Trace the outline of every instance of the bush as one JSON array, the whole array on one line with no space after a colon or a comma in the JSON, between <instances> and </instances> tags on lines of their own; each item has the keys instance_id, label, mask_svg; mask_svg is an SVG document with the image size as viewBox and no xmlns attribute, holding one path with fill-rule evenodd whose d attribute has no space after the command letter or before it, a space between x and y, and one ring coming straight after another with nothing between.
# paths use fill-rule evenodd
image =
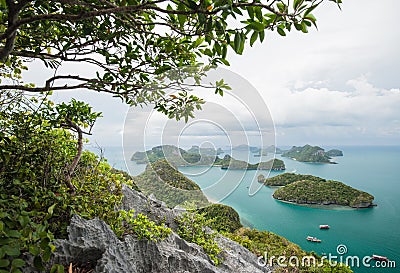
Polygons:
<instances>
[{"instance_id":1,"label":"bush","mask_svg":"<svg viewBox=\"0 0 400 273\"><path fill-rule=\"evenodd\" d=\"M122 201L122 184L133 186L132 182L125 174L115 171L103 160L99 160L97 156L89 152L83 152L71 178L71 182L75 189L73 194L66 183L66 177L71 163L75 158L78 151L78 141L70 131L57 127L54 122L54 105L44 98L39 105L21 100L9 107L0 107L0 125L2 129L0 133L0 272L20 272L25 265L27 255L34 256L33 265L39 270L44 270L54 248L52 241L56 238L66 238L66 229L73 214L77 214L85 218L92 218L97 217L105 221L119 236L129 233L135 234L140 238L146 238L152 240L162 239L170 233L169 229L150 221L144 216L140 214L133 218L133 212L124 212L118 211ZM63 271L62 266L55 265L53 270ZM82 105L76 101L75 105ZM88 109L87 104L83 108Z\"/></svg>"},{"instance_id":2,"label":"bush","mask_svg":"<svg viewBox=\"0 0 400 273\"><path fill-rule=\"evenodd\" d=\"M187 212L182 215L176 219L178 223L178 228L177 233L181 238L185 240L196 244L202 247L209 257L214 263L216 265L220 264L221 260L218 256L221 250L215 240L217 233L207 229L210 223L202 214L196 213Z\"/></svg>"}]
</instances>

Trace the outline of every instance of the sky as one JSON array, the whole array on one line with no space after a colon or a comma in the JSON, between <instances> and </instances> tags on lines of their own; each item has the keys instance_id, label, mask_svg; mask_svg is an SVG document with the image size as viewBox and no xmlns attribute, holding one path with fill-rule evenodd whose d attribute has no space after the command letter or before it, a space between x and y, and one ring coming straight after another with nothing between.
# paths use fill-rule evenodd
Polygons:
<instances>
[{"instance_id":1,"label":"sky","mask_svg":"<svg viewBox=\"0 0 400 273\"><path fill-rule=\"evenodd\" d=\"M281 146L303 145L307 144L336 146L351 145L400 145L400 31L398 27L398 10L400 10L400 0L345 0L340 11L332 2L325 3L314 13L317 18L318 30L312 29L308 34L292 32L284 38L275 33L267 33L264 43L257 43L252 47L248 47L241 56L230 53L228 57L231 65L225 73L232 82L239 83L225 101L204 91L198 94L209 102L205 113L197 115L203 120L203 128L193 121L189 125L172 123L146 108L130 109L119 100L108 95L90 92L65 92L56 94L54 100L68 100L72 97L88 101L98 111L103 112L103 117L96 124L90 141L101 146L121 146L123 141L148 146L154 145L177 133L176 140L187 146L191 140L201 143L211 140L216 146L234 142L238 144L243 139L234 133L252 126L252 122L258 123L258 130L243 137L250 144L262 135L267 139L266 143ZM37 82L45 77L47 72L34 63L25 79ZM91 73L88 68L67 68L84 73ZM149 128L156 132L165 131L164 135L149 133ZM155 119L155 124L150 124L145 122ZM198 132L210 132L200 137ZM217 116L219 125L214 123ZM235 121L238 127L232 126Z\"/></svg>"}]
</instances>

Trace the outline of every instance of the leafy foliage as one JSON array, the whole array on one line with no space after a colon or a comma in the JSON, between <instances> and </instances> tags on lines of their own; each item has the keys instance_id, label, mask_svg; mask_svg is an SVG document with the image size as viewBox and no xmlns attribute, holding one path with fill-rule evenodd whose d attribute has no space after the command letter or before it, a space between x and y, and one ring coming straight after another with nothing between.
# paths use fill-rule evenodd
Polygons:
<instances>
[{"instance_id":1,"label":"leafy foliage","mask_svg":"<svg viewBox=\"0 0 400 273\"><path fill-rule=\"evenodd\" d=\"M133 210L128 211L120 210L117 220L119 225L121 222L124 226L118 228L116 234L120 236L128 234L134 234L140 239L145 239L150 240L156 242L160 240L164 239L170 235L171 229L163 225L158 225L154 222L148 219L147 215L139 214L135 215Z\"/></svg>"},{"instance_id":2,"label":"leafy foliage","mask_svg":"<svg viewBox=\"0 0 400 273\"><path fill-rule=\"evenodd\" d=\"M175 220L178 222L178 227L177 234L186 241L194 243L202 247L212 261L217 265L221 262L221 258L217 255L222 251L214 240L218 233L206 228L211 225L211 220L207 220L202 214L197 213L187 212L182 215Z\"/></svg>"},{"instance_id":3,"label":"leafy foliage","mask_svg":"<svg viewBox=\"0 0 400 273\"><path fill-rule=\"evenodd\" d=\"M212 204L212 205L199 209L197 212L203 215L205 219L211 221L208 223L209 227L219 232L233 232L243 226L240 222L239 214L231 207L226 205L220 204Z\"/></svg>"},{"instance_id":4,"label":"leafy foliage","mask_svg":"<svg viewBox=\"0 0 400 273\"><path fill-rule=\"evenodd\" d=\"M148 195L153 194L157 199L165 202L170 207L174 207L178 205L181 205L187 202L194 202L196 206L202 207L210 204L197 184L186 177L177 170L166 160L160 160L147 165L145 172L134 178L135 183L144 194Z\"/></svg>"},{"instance_id":5,"label":"leafy foliage","mask_svg":"<svg viewBox=\"0 0 400 273\"><path fill-rule=\"evenodd\" d=\"M303 204L301 203L312 204L323 204L327 205L332 204L355 207L369 207L374 199L374 197L367 193L353 188L341 182L331 180L327 181L319 180L317 178L313 180L304 180L292 183L275 191L273 197L279 200L283 200Z\"/></svg>"},{"instance_id":6,"label":"leafy foliage","mask_svg":"<svg viewBox=\"0 0 400 273\"><path fill-rule=\"evenodd\" d=\"M265 179L264 185L269 186L285 186L292 183L299 181L305 180L314 181L326 181L325 179L311 175L298 174L292 173L284 173L279 175Z\"/></svg>"},{"instance_id":7,"label":"leafy foliage","mask_svg":"<svg viewBox=\"0 0 400 273\"><path fill-rule=\"evenodd\" d=\"M170 230L149 221L145 216L139 214L132 219L132 212L127 213L116 211L122 200L122 183L133 186L132 181L126 179L123 174L116 172L103 160L99 160L96 155L89 152L83 152L71 181L76 189L73 197L64 182L66 170L70 162L74 160L77 152L77 141L72 133L65 129L57 128L58 124L54 123L58 106L54 106L51 102L44 98L39 105L29 103L22 99L0 108L0 126L5 129L0 132L0 270L19 272L25 264L24 256L30 255L34 256L33 265L39 270L44 270L45 265L49 260L54 247L51 242L55 238L62 238L66 236L66 228L72 215L77 214L86 218L98 217L111 226L117 234L134 233L139 237L149 239L164 238ZM62 270L62 266L55 265L53 270Z\"/></svg>"},{"instance_id":8,"label":"leafy foliage","mask_svg":"<svg viewBox=\"0 0 400 273\"><path fill-rule=\"evenodd\" d=\"M308 32L309 27L316 26L316 19L311 13L324 1L312 0L299 1L295 0L286 2L272 0L262 1L196 1L192 0L174 1L167 0L155 1L127 0L79 0L73 1L39 0L3 1L0 4L0 78L12 79L1 83L0 90L22 90L32 92L44 92L55 90L85 89L111 93L131 105L153 104L156 109L171 118L186 119L192 116L195 109L200 109L204 101L188 92L191 85L199 85L201 78L211 65L230 65L226 58L230 49L241 55L247 42L252 46L258 40L262 42L265 38L267 31L274 31L283 36L292 31ZM34 60L40 61L53 73L42 85L37 86L21 81L21 72L27 68L27 63ZM89 76L62 74L60 68L64 63L90 67L96 72ZM210 85L219 94L229 88L221 79ZM167 89L176 89L175 94L166 94ZM339 5L342 0L329 0ZM206 66L201 65L201 61L207 61ZM185 84L187 78L193 79L189 83Z\"/></svg>"}]
</instances>

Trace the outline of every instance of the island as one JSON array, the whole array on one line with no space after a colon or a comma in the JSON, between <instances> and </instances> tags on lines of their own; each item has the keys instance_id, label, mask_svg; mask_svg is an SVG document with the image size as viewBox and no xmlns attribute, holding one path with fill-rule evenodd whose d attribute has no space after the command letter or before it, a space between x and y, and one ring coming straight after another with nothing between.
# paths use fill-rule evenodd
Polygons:
<instances>
[{"instance_id":1,"label":"island","mask_svg":"<svg viewBox=\"0 0 400 273\"><path fill-rule=\"evenodd\" d=\"M249 163L245 161L239 160L233 158L229 155L225 155L223 159L217 158L214 164L214 166L220 166L222 170L223 169L242 170L269 170L280 171L285 170L285 166L284 161L283 161L279 159L272 159L268 161L264 162L261 162L254 164Z\"/></svg>"},{"instance_id":2,"label":"island","mask_svg":"<svg viewBox=\"0 0 400 273\"><path fill-rule=\"evenodd\" d=\"M188 148L187 153L198 154L209 156L213 156L221 154L225 152L220 148L219 147L216 151L215 149L210 147L208 148L204 147L200 147L196 145L194 145L189 149Z\"/></svg>"},{"instance_id":3,"label":"island","mask_svg":"<svg viewBox=\"0 0 400 273\"><path fill-rule=\"evenodd\" d=\"M354 208L367 208L375 206L373 203L374 197L370 194L353 188L341 182L332 180L326 180L322 178L310 175L294 175L282 174L281 177L275 177L266 179L265 185L285 185L273 192L273 198L278 200L296 204L311 205L333 205L346 206Z\"/></svg>"},{"instance_id":4,"label":"island","mask_svg":"<svg viewBox=\"0 0 400 273\"><path fill-rule=\"evenodd\" d=\"M343 156L343 152L340 150L336 149L332 149L328 151L327 150L326 155L328 155L330 157L334 157Z\"/></svg>"},{"instance_id":5,"label":"island","mask_svg":"<svg viewBox=\"0 0 400 273\"><path fill-rule=\"evenodd\" d=\"M222 152L222 149L217 150L210 148L199 148L199 146L193 146L187 151L181 148L179 148L173 145L160 145L153 148L144 152L135 152L130 159L138 164L143 164L152 163L157 161L161 159L166 159L175 166L182 166L205 165L212 165L216 159L218 154Z\"/></svg>"},{"instance_id":6,"label":"island","mask_svg":"<svg viewBox=\"0 0 400 273\"><path fill-rule=\"evenodd\" d=\"M270 145L270 146L263 148L259 148L256 154L254 154L255 157L266 156L269 154L282 154L284 152L283 150L279 148L274 145Z\"/></svg>"},{"instance_id":7,"label":"island","mask_svg":"<svg viewBox=\"0 0 400 273\"><path fill-rule=\"evenodd\" d=\"M200 148L197 146L193 146L187 151L172 145L163 145L154 147L150 150L143 152L135 152L130 159L138 164L142 164L153 163L165 159L171 164L176 167L197 166L217 166L222 168L220 169L245 170L267 170L282 171L286 169L283 161L279 159L272 159L268 161L252 164L245 161L235 159L229 155L225 155L222 159L216 154L221 153L220 149L216 150L209 148Z\"/></svg>"},{"instance_id":8,"label":"island","mask_svg":"<svg viewBox=\"0 0 400 273\"><path fill-rule=\"evenodd\" d=\"M259 148L254 146L250 146L246 144L241 144L243 145L239 145L232 148L232 150L237 151L249 151L253 153L255 153L259 151Z\"/></svg>"},{"instance_id":9,"label":"island","mask_svg":"<svg viewBox=\"0 0 400 273\"><path fill-rule=\"evenodd\" d=\"M324 179L316 176L303 174L288 173L284 173L279 175L265 179L264 177L264 185L272 187L286 186L286 185L299 181L307 180L316 181L327 181Z\"/></svg>"},{"instance_id":10,"label":"island","mask_svg":"<svg viewBox=\"0 0 400 273\"><path fill-rule=\"evenodd\" d=\"M166 160L160 160L147 164L145 171L139 175L132 178L136 186L146 195L153 194L156 199L164 201L168 207L174 207L178 205L181 205L186 202L190 202L200 207L209 205L209 201L196 183L185 176L180 172Z\"/></svg>"},{"instance_id":11,"label":"island","mask_svg":"<svg viewBox=\"0 0 400 273\"><path fill-rule=\"evenodd\" d=\"M331 162L332 156L336 156L343 155L342 151L335 149L331 150L327 152L322 148L318 146L312 146L307 144L306 146L300 147L294 146L289 150L283 153L281 157L288 157L301 162L319 163L323 163L338 164L335 162Z\"/></svg>"}]
</instances>

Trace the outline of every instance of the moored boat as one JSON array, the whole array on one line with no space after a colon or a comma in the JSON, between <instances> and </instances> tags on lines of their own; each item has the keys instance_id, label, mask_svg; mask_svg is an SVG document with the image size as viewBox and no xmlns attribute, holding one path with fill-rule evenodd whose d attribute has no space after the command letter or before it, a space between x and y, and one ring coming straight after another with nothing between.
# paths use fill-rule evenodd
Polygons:
<instances>
[{"instance_id":1,"label":"moored boat","mask_svg":"<svg viewBox=\"0 0 400 273\"><path fill-rule=\"evenodd\" d=\"M321 241L321 240L315 237L309 236L308 235L306 239L311 242L316 242L320 243Z\"/></svg>"},{"instance_id":2,"label":"moored boat","mask_svg":"<svg viewBox=\"0 0 400 273\"><path fill-rule=\"evenodd\" d=\"M388 257L373 254L371 258L374 260L381 261L386 261L386 262L390 260L387 258Z\"/></svg>"},{"instance_id":3,"label":"moored boat","mask_svg":"<svg viewBox=\"0 0 400 273\"><path fill-rule=\"evenodd\" d=\"M328 225L320 225L319 228L322 229L328 229L331 227Z\"/></svg>"}]
</instances>

